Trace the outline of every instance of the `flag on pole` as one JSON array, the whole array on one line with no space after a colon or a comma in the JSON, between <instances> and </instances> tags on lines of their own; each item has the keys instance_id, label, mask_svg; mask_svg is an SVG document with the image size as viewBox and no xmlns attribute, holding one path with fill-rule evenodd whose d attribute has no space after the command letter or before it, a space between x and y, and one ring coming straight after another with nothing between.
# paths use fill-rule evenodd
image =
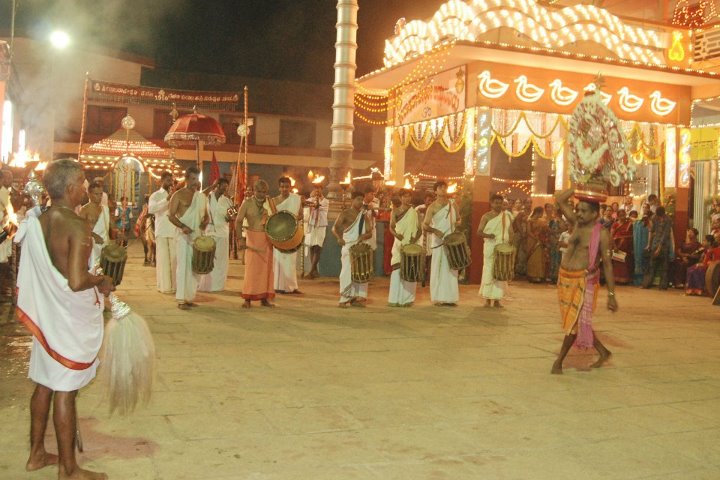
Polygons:
<instances>
[{"instance_id":1,"label":"flag on pole","mask_svg":"<svg viewBox=\"0 0 720 480\"><path fill-rule=\"evenodd\" d=\"M211 163L210 168L210 172L209 185L211 185L221 177L220 172L219 165L216 158L214 151L213 150Z\"/></svg>"}]
</instances>

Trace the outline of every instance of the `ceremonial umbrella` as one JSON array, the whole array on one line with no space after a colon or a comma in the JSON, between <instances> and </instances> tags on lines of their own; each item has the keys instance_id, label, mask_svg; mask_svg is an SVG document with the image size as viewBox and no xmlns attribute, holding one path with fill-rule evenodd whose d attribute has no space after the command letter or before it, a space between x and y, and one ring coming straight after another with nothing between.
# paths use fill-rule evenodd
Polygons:
<instances>
[{"instance_id":1,"label":"ceremonial umbrella","mask_svg":"<svg viewBox=\"0 0 720 480\"><path fill-rule=\"evenodd\" d=\"M196 159L198 168L202 171L202 163L200 157L200 144L201 142L207 145L220 144L225 143L226 139L223 129L219 122L213 118L202 114L198 114L195 108L193 113L184 115L176 119L163 139L172 147L196 146Z\"/></svg>"}]
</instances>

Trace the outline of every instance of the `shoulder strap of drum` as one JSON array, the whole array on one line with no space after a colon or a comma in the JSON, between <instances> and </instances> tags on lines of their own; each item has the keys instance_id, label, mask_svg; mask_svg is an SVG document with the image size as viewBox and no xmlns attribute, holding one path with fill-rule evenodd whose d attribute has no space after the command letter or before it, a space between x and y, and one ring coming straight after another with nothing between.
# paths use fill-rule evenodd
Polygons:
<instances>
[{"instance_id":1,"label":"shoulder strap of drum","mask_svg":"<svg viewBox=\"0 0 720 480\"><path fill-rule=\"evenodd\" d=\"M273 197L268 197L268 201L271 209L271 213L273 214L277 213L277 208Z\"/></svg>"},{"instance_id":2,"label":"shoulder strap of drum","mask_svg":"<svg viewBox=\"0 0 720 480\"><path fill-rule=\"evenodd\" d=\"M504 237L505 238L506 218L506 212L504 211L501 212L502 218L502 232L500 240L500 242L503 242Z\"/></svg>"}]
</instances>

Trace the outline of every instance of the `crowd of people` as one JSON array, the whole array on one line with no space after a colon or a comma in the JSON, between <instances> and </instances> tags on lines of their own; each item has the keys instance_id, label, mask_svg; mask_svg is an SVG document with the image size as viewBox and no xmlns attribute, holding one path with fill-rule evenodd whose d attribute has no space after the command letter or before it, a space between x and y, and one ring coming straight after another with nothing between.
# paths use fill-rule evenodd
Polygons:
<instances>
[{"instance_id":1,"label":"crowd of people","mask_svg":"<svg viewBox=\"0 0 720 480\"><path fill-rule=\"evenodd\" d=\"M14 241L22 246L18 279L18 319L34 334L28 375L36 384L31 400L30 454L25 468L30 471L58 463L60 478L108 478L79 468L75 457L77 392L94 378L103 337L103 299L115 289L113 279L94 270L97 255L113 236L124 244L125 236L110 233L114 228L126 230L131 217L122 202L117 215L111 215L100 181L87 184L81 166L72 159L60 159L49 164L43 180L51 201L43 208L32 206L24 212ZM573 203L574 189L556 193L554 205L532 208L527 202L516 202L511 206L499 195L490 196L491 210L483 216L475 233L484 239L484 265L480 293L488 307L500 307L508 277L498 274L501 246L517 245L517 263L511 266L533 282L556 281L564 339L550 373L563 374L563 361L573 345L596 349L600 357L591 366L600 368L612 355L594 333L591 319L603 275L607 289L607 309L618 311L614 277L649 288L658 274L662 289L684 277L689 294L701 289L701 279L710 262L720 258L720 228L720 206L713 220L713 232L699 245L697 230L689 229L685 243L676 251L667 214L652 194L642 206L642 218L630 204L604 206L581 196ZM179 309L193 309L197 290L219 291L225 288L229 250L226 240L234 230L245 251L245 273L241 294L248 309L254 300L269 308L276 293L298 293L295 250L274 248L264 229L268 218L284 210L306 225L306 241L313 266L307 276L315 279L327 224L328 203L319 184L307 200L290 191L290 178L278 178L279 195L270 198L268 182L259 179L237 210L226 195L228 183L223 177L201 191L198 168L188 168L182 188L175 188L172 173L162 173L162 187L152 194L141 214L153 220L145 228L153 231L158 291L175 295ZM421 206L412 207L412 192L400 189L392 203L388 230L393 242L390 258L392 272L387 302L393 306L412 306L419 277L412 279L395 274L404 247L421 244L430 255L430 299L437 306L458 304L458 267L448 253L447 240L462 224L457 206L448 193L448 184L439 180ZM366 306L368 281L353 271L354 247L363 245L362 251L372 250L377 236L375 225L382 204L372 190L352 193L350 206L341 212L331 230L341 248L339 307ZM194 240L201 236L215 237L215 269L200 276L192 269ZM51 403L58 447L58 456L46 452L44 442ZM13 180L3 173L0 191L0 202L5 201L6 182Z\"/></svg>"},{"instance_id":2,"label":"crowd of people","mask_svg":"<svg viewBox=\"0 0 720 480\"><path fill-rule=\"evenodd\" d=\"M639 286L643 288L652 288L656 283L661 290L673 287L680 289L685 288L688 295L702 294L704 286L697 285L709 262L720 259L716 248L720 245L720 204L713 204L711 232L700 239L698 229L688 228L683 242L677 242L672 231L672 221L656 195L650 194L644 202L636 207L632 197L627 197L622 203L600 204L599 223L609 232L612 243L612 264L615 280L619 284ZM515 268L516 275L534 283L557 282L559 265L563 254L568 248L567 240L572 233L572 226L568 223L556 204L547 204L533 208L530 200L516 200L511 204L505 200L504 208L513 218L514 242L517 253ZM692 267L694 281L691 287L688 270Z\"/></svg>"}]
</instances>

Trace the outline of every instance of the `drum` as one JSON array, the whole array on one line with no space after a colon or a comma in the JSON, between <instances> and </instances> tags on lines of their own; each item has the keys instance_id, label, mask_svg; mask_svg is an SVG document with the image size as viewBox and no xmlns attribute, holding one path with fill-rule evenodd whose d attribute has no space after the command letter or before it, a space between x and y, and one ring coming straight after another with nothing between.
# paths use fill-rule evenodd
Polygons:
<instances>
[{"instance_id":1,"label":"drum","mask_svg":"<svg viewBox=\"0 0 720 480\"><path fill-rule=\"evenodd\" d=\"M471 264L470 250L464 233L455 231L445 236L443 244L448 260L451 269L458 270L462 270Z\"/></svg>"},{"instance_id":2,"label":"drum","mask_svg":"<svg viewBox=\"0 0 720 480\"><path fill-rule=\"evenodd\" d=\"M192 269L193 273L201 275L210 273L214 267L214 259L216 247L216 243L214 238L209 236L201 236L196 238L193 243Z\"/></svg>"},{"instance_id":3,"label":"drum","mask_svg":"<svg viewBox=\"0 0 720 480\"><path fill-rule=\"evenodd\" d=\"M705 278L705 290L711 297L715 295L718 290L720 283L720 261L712 261L708 263Z\"/></svg>"},{"instance_id":4,"label":"drum","mask_svg":"<svg viewBox=\"0 0 720 480\"><path fill-rule=\"evenodd\" d=\"M422 281L424 277L425 265L425 252L423 246L416 244L408 244L401 247L400 251L401 255L400 266L400 276L402 280L409 282L415 282Z\"/></svg>"},{"instance_id":5,"label":"drum","mask_svg":"<svg viewBox=\"0 0 720 480\"><path fill-rule=\"evenodd\" d=\"M513 245L506 243L497 244L494 250L493 273L494 279L500 281L510 281L514 279L515 257L515 248Z\"/></svg>"},{"instance_id":6,"label":"drum","mask_svg":"<svg viewBox=\"0 0 720 480\"><path fill-rule=\"evenodd\" d=\"M115 243L109 243L102 248L100 258L100 267L102 270L104 275L110 276L113 280L113 284L117 287L121 283L127 258L127 249Z\"/></svg>"},{"instance_id":7,"label":"drum","mask_svg":"<svg viewBox=\"0 0 720 480\"><path fill-rule=\"evenodd\" d=\"M292 213L285 211L279 211L270 216L265 225L265 232L272 245L279 250L286 253L291 253L297 250L302 244L304 236L304 231L303 226Z\"/></svg>"},{"instance_id":8,"label":"drum","mask_svg":"<svg viewBox=\"0 0 720 480\"><path fill-rule=\"evenodd\" d=\"M374 273L373 252L372 248L367 243L356 243L349 248L350 259L351 263L351 278L353 283L367 283Z\"/></svg>"}]
</instances>

